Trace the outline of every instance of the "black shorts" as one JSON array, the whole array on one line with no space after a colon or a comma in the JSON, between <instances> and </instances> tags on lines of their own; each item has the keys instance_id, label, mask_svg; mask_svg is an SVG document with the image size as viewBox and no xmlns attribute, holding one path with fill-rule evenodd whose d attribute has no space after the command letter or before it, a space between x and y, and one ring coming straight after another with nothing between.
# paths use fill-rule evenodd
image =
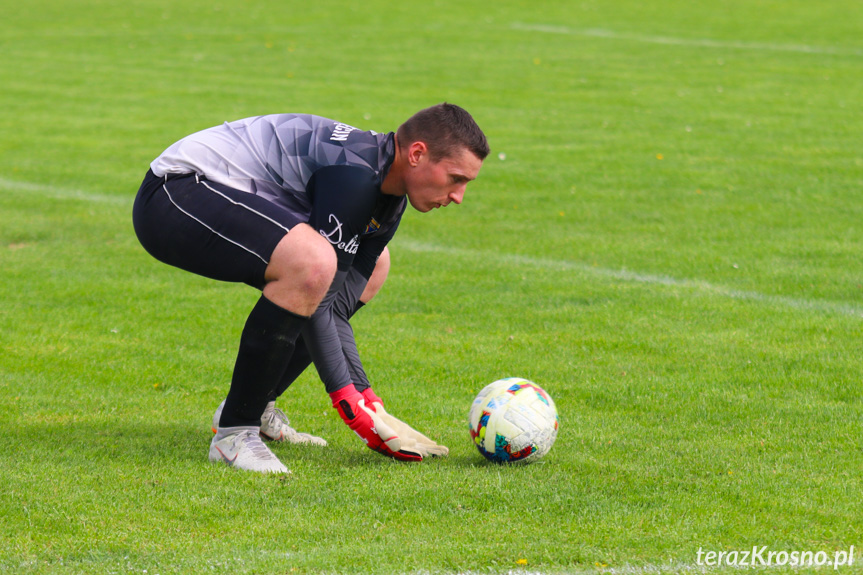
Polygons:
<instances>
[{"instance_id":1,"label":"black shorts","mask_svg":"<svg viewBox=\"0 0 863 575\"><path fill-rule=\"evenodd\" d=\"M291 212L263 198L211 181L195 174L171 175L159 177L148 171L135 200L133 211L133 224L140 242L151 255L162 262L205 277L223 281L241 282L263 290L265 271L274 250L283 237L296 225L302 222Z\"/></svg>"}]
</instances>

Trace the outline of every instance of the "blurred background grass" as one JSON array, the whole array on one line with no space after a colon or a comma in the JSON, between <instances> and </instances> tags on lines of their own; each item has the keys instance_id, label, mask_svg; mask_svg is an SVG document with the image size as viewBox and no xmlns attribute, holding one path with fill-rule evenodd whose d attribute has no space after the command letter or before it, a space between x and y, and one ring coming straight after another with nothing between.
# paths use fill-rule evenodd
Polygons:
<instances>
[{"instance_id":1,"label":"blurred background grass","mask_svg":"<svg viewBox=\"0 0 863 575\"><path fill-rule=\"evenodd\" d=\"M239 2L58 2L46 0L5 7L0 35L0 371L0 570L18 573L104 573L477 572L692 571L698 549L837 550L860 544L861 249L861 4L853 2L539 2L387 4ZM462 206L423 216L409 211L392 246L394 269L380 297L355 319L359 343L375 386L398 414L453 449L450 458L417 466L398 466L364 449L334 415L313 373L304 374L283 404L297 426L328 438L326 450L277 445L276 452L295 473L286 480L232 472L206 463L209 418L227 388L239 331L256 295L250 290L197 278L158 264L140 249L131 230L130 204L148 163L175 139L221 122L257 114L296 111L324 114L365 129L391 131L412 112L445 99L468 108L488 134L493 151ZM464 420L473 395L491 380L512 375L532 378L551 391L561 411L561 436L548 458L523 470L486 465L469 442Z\"/></svg>"}]
</instances>

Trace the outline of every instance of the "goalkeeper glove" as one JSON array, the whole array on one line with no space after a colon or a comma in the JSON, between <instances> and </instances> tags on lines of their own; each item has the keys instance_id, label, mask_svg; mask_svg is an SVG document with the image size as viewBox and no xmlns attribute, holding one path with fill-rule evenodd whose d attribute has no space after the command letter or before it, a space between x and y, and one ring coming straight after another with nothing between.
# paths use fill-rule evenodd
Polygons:
<instances>
[{"instance_id":1,"label":"goalkeeper glove","mask_svg":"<svg viewBox=\"0 0 863 575\"><path fill-rule=\"evenodd\" d=\"M448 448L435 442L423 434L417 431L407 424L391 415L384 409L383 400L372 391L370 387L362 391L366 406L371 407L375 414L401 438L401 448L418 452L422 457L435 456L448 456Z\"/></svg>"},{"instance_id":2,"label":"goalkeeper glove","mask_svg":"<svg viewBox=\"0 0 863 575\"><path fill-rule=\"evenodd\" d=\"M366 400L351 384L330 394L333 405L343 420L366 444L369 448L382 454L401 461L422 461L423 456L419 451L409 446L405 446L396 431L389 425L373 410L366 407Z\"/></svg>"}]
</instances>

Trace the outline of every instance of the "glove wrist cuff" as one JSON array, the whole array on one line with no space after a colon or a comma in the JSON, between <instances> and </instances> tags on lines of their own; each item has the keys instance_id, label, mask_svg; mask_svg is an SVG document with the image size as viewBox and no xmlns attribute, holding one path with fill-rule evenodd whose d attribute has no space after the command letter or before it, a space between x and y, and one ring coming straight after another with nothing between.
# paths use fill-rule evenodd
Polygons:
<instances>
[{"instance_id":1,"label":"glove wrist cuff","mask_svg":"<svg viewBox=\"0 0 863 575\"><path fill-rule=\"evenodd\" d=\"M365 389L361 393L362 397L363 397L368 405L371 405L376 402L383 405L383 401L380 397L376 395L374 391L370 387Z\"/></svg>"},{"instance_id":2,"label":"glove wrist cuff","mask_svg":"<svg viewBox=\"0 0 863 575\"><path fill-rule=\"evenodd\" d=\"M352 384L350 384L342 388L333 392L329 393L333 406L336 407L342 401L347 399L350 404L355 405L359 399L364 397L354 388Z\"/></svg>"}]
</instances>

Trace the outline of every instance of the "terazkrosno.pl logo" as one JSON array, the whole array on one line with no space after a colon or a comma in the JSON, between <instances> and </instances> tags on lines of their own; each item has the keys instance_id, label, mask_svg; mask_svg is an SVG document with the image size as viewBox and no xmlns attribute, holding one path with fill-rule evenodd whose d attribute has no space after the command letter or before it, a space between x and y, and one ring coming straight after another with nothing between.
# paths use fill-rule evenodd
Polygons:
<instances>
[{"instance_id":1,"label":"terazkrosno.pl logo","mask_svg":"<svg viewBox=\"0 0 863 575\"><path fill-rule=\"evenodd\" d=\"M841 567L854 565L856 547L852 546L847 550L839 550L831 552L821 551L778 551L768 550L767 546L754 546L750 549L725 551L705 551L702 547L698 549L696 563L700 566L761 567L779 566L802 567L831 567L835 570Z\"/></svg>"}]
</instances>

